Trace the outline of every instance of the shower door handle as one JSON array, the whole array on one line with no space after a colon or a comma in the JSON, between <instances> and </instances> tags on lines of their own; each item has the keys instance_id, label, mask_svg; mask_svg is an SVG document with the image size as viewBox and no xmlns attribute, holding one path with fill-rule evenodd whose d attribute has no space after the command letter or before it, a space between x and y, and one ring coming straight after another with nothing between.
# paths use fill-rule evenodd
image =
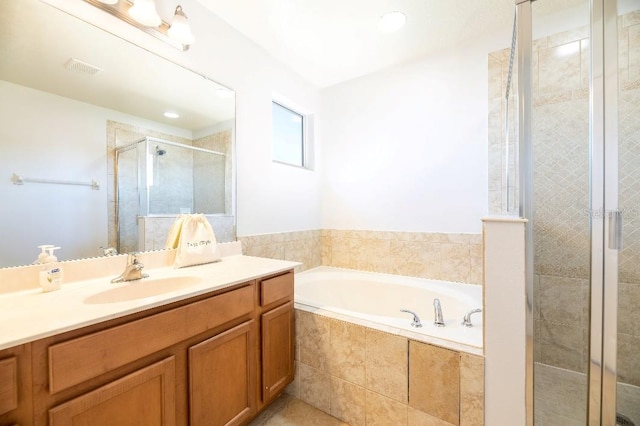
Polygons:
<instances>
[{"instance_id":1,"label":"shower door handle","mask_svg":"<svg viewBox=\"0 0 640 426\"><path fill-rule=\"evenodd\" d=\"M622 211L618 210L608 212L609 224L609 249L616 250L622 250L622 226L623 220L622 215Z\"/></svg>"}]
</instances>

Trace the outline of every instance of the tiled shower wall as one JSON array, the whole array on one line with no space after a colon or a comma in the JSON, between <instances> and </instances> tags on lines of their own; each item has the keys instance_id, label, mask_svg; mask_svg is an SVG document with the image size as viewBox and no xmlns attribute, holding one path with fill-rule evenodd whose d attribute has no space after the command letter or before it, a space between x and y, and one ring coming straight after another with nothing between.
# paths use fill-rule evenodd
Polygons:
<instances>
[{"instance_id":1,"label":"tiled shower wall","mask_svg":"<svg viewBox=\"0 0 640 426\"><path fill-rule=\"evenodd\" d=\"M318 230L240 237L245 254L303 262L298 272L322 265L369 271L476 284L482 284L482 239L480 234L452 234L368 231L332 230Z\"/></svg>"},{"instance_id":2,"label":"tiled shower wall","mask_svg":"<svg viewBox=\"0 0 640 426\"><path fill-rule=\"evenodd\" d=\"M122 167L122 160L126 158L121 155L121 177L127 174L132 183L124 192L120 192L118 201L125 220L120 220L120 252L129 252L162 248L170 225L176 217L169 217L169 213L179 214L181 208L188 208L196 212L218 213L217 216L208 215L219 242L232 241L234 231L232 201L232 148L232 130L223 130L208 136L193 140L113 121L107 121L108 182L109 246L117 247L116 208L116 196L115 149L132 143L149 136L186 145L192 145L222 153L226 156L197 152L173 146L158 144L168 152L162 156L154 156L153 161L157 172L160 168L161 173L155 173L156 183L150 189L150 215L160 214L164 217L151 217L144 221L146 226L138 227L138 208L139 196L137 188L137 158L133 154L129 160L131 167Z\"/></svg>"},{"instance_id":3,"label":"tiled shower wall","mask_svg":"<svg viewBox=\"0 0 640 426\"><path fill-rule=\"evenodd\" d=\"M533 118L535 219L534 223L535 245L535 358L537 362L578 372L586 373L588 356L590 239L589 227L589 29L585 27L536 40L533 44L533 78L534 100ZM624 248L620 256L620 274L618 354L618 372L620 382L640 386L640 318L637 307L640 303L640 236L640 171L637 166L640 160L640 77L640 13L634 12L619 18L620 136L620 203L624 212ZM506 183L504 119L506 79L509 51L504 50L489 54L489 199L490 213L505 213Z\"/></svg>"}]
</instances>

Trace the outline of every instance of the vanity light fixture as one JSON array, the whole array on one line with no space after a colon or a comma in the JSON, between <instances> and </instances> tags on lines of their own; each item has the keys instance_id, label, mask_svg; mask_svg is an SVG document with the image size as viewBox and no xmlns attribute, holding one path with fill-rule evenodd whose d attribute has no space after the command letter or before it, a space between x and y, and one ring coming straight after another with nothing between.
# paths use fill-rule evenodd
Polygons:
<instances>
[{"instance_id":1,"label":"vanity light fixture","mask_svg":"<svg viewBox=\"0 0 640 426\"><path fill-rule=\"evenodd\" d=\"M186 51L195 40L188 22L187 17L180 5L176 7L173 19L171 25L161 19L156 9L155 0L83 0L86 2L106 12L149 34L182 51Z\"/></svg>"},{"instance_id":2,"label":"vanity light fixture","mask_svg":"<svg viewBox=\"0 0 640 426\"><path fill-rule=\"evenodd\" d=\"M133 5L129 8L128 13L135 21L145 26L152 27L156 27L160 25L162 21L156 10L155 0L134 0Z\"/></svg>"},{"instance_id":3,"label":"vanity light fixture","mask_svg":"<svg viewBox=\"0 0 640 426\"><path fill-rule=\"evenodd\" d=\"M168 111L163 114L163 115L168 118L173 118L171 119L179 118L179 114L172 112Z\"/></svg>"},{"instance_id":4,"label":"vanity light fixture","mask_svg":"<svg viewBox=\"0 0 640 426\"><path fill-rule=\"evenodd\" d=\"M183 11L182 7L178 5L175 10L174 16L169 29L168 32L169 37L185 45L189 45L193 44L195 40L193 35L185 13Z\"/></svg>"},{"instance_id":5,"label":"vanity light fixture","mask_svg":"<svg viewBox=\"0 0 640 426\"><path fill-rule=\"evenodd\" d=\"M399 11L393 11L386 13L380 17L378 24L378 28L380 32L389 33L394 32L398 30L403 27L406 21L406 15Z\"/></svg>"}]
</instances>

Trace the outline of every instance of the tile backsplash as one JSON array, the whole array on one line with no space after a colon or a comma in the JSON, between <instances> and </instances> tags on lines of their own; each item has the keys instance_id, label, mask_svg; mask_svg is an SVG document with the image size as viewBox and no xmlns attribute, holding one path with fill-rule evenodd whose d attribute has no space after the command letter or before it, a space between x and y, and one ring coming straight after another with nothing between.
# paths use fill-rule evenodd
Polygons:
<instances>
[{"instance_id":1,"label":"tile backsplash","mask_svg":"<svg viewBox=\"0 0 640 426\"><path fill-rule=\"evenodd\" d=\"M323 265L368 271L475 284L482 284L483 277L482 266L482 234L398 232L323 229L317 230L237 237L243 243L244 254L303 262L297 272Z\"/></svg>"}]
</instances>

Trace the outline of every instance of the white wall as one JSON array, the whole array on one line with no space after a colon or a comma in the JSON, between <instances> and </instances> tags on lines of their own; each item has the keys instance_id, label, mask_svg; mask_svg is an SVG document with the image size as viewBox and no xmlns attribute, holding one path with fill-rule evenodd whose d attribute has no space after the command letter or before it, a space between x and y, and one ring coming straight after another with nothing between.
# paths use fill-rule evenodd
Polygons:
<instances>
[{"instance_id":1,"label":"white wall","mask_svg":"<svg viewBox=\"0 0 640 426\"><path fill-rule=\"evenodd\" d=\"M360 78L323 90L323 135L325 170L323 193L323 226L327 228L387 230L424 232L481 232L480 218L487 212L487 173L488 91L487 53L507 46L508 35L501 44L496 38L474 47L466 47Z\"/></svg>"},{"instance_id":2,"label":"white wall","mask_svg":"<svg viewBox=\"0 0 640 426\"><path fill-rule=\"evenodd\" d=\"M194 0L181 0L180 3L187 14L197 40L188 52L181 52L83 2L70 2L63 0L47 0L45 1L108 30L122 37L211 78L236 91L237 208L238 215L237 232L238 236L319 228L321 224L320 195L320 170L310 171L273 163L271 159L271 99L274 92L281 94L309 111L317 111L319 107L319 91L300 77L288 70L259 47ZM176 2L158 1L158 10L164 20L169 21ZM320 157L319 148L316 153L316 159Z\"/></svg>"}]
</instances>

